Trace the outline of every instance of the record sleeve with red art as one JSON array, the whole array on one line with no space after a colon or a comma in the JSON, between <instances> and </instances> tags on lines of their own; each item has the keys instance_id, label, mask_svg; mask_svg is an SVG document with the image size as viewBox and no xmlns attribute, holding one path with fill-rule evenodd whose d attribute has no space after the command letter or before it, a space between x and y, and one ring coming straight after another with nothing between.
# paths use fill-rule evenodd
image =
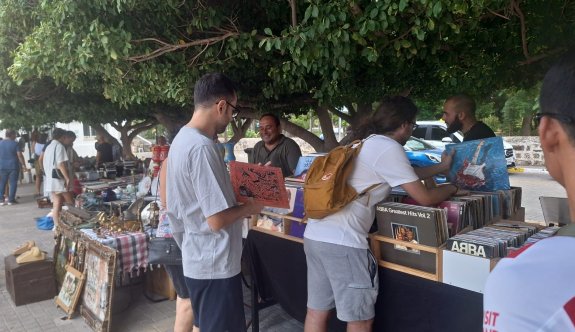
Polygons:
<instances>
[{"instance_id":1,"label":"record sleeve with red art","mask_svg":"<svg viewBox=\"0 0 575 332\"><path fill-rule=\"evenodd\" d=\"M269 207L289 208L289 201L287 192L281 170L282 168L232 161L229 164L231 181L237 202L246 202L251 198Z\"/></svg>"}]
</instances>

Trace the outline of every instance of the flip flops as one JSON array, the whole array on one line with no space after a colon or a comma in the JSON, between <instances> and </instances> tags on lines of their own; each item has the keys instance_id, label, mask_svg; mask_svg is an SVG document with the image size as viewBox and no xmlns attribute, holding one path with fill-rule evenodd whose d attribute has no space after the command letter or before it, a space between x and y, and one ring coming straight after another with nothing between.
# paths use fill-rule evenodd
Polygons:
<instances>
[{"instance_id":1,"label":"flip flops","mask_svg":"<svg viewBox=\"0 0 575 332\"><path fill-rule=\"evenodd\" d=\"M31 249L22 254L16 258L16 262L19 264L33 262L38 261L42 261L46 259L46 254L43 252L37 247L32 247Z\"/></svg>"},{"instance_id":2,"label":"flip flops","mask_svg":"<svg viewBox=\"0 0 575 332\"><path fill-rule=\"evenodd\" d=\"M35 242L32 240L30 240L25 242L14 250L13 250L12 254L15 256L17 256L29 250L33 247L35 246Z\"/></svg>"}]
</instances>

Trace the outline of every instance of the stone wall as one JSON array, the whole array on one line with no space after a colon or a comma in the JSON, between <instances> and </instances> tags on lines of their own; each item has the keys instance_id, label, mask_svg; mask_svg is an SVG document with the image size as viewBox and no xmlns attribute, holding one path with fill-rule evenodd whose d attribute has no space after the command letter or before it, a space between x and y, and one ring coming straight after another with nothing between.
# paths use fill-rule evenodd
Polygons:
<instances>
[{"instance_id":1,"label":"stone wall","mask_svg":"<svg viewBox=\"0 0 575 332\"><path fill-rule=\"evenodd\" d=\"M539 136L511 136L509 137L504 137L505 141L512 145L514 149L516 160L516 164L519 166L544 166L544 159L543 152L540 145Z\"/></svg>"},{"instance_id":2,"label":"stone wall","mask_svg":"<svg viewBox=\"0 0 575 332\"><path fill-rule=\"evenodd\" d=\"M510 136L504 138L507 142L513 146L515 152L516 162L518 166L544 166L544 160L543 153L541 149L538 136ZM238 161L247 161L247 155L243 150L247 148L252 148L261 138L242 138L234 147L234 153ZM300 146L303 156L316 151L308 143L299 138L293 138Z\"/></svg>"}]
</instances>

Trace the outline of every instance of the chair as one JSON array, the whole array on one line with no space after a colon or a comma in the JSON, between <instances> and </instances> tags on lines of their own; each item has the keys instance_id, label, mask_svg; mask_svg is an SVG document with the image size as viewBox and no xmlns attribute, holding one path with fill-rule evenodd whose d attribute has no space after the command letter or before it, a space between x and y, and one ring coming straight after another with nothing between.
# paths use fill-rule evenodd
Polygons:
<instances>
[{"instance_id":1,"label":"chair","mask_svg":"<svg viewBox=\"0 0 575 332\"><path fill-rule=\"evenodd\" d=\"M567 224L571 222L570 219L570 212L567 198L540 196L539 198L545 222L548 226L551 223Z\"/></svg>"}]
</instances>

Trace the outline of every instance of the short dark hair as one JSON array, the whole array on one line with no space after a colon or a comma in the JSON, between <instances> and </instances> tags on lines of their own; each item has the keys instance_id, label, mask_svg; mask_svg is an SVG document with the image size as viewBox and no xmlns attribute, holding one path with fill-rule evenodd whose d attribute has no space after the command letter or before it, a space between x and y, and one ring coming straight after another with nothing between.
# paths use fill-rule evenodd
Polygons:
<instances>
[{"instance_id":1,"label":"short dark hair","mask_svg":"<svg viewBox=\"0 0 575 332\"><path fill-rule=\"evenodd\" d=\"M66 131L64 135L65 136L72 138L76 139L74 138L76 138L76 134L72 131Z\"/></svg>"},{"instance_id":2,"label":"short dark hair","mask_svg":"<svg viewBox=\"0 0 575 332\"><path fill-rule=\"evenodd\" d=\"M52 132L52 139L56 139L57 140L61 138L65 135L66 131L60 128L54 128Z\"/></svg>"},{"instance_id":3,"label":"short dark hair","mask_svg":"<svg viewBox=\"0 0 575 332\"><path fill-rule=\"evenodd\" d=\"M220 99L224 99L228 101L236 95L236 88L234 83L225 75L221 73L208 73L201 77L196 83L194 89L194 103L197 108L199 106L206 107L213 103L215 103Z\"/></svg>"},{"instance_id":4,"label":"short dark hair","mask_svg":"<svg viewBox=\"0 0 575 332\"><path fill-rule=\"evenodd\" d=\"M273 118L276 125L276 126L280 126L280 119L276 114L270 113L265 113L259 118L260 122L262 118L267 117L271 117Z\"/></svg>"},{"instance_id":5,"label":"short dark hair","mask_svg":"<svg viewBox=\"0 0 575 332\"><path fill-rule=\"evenodd\" d=\"M372 134L378 134L383 135L394 131L400 127L403 123L415 121L418 110L415 104L409 98L401 96L393 96L383 100L375 112L369 117L365 118L354 132L354 139L363 139Z\"/></svg>"},{"instance_id":6,"label":"short dark hair","mask_svg":"<svg viewBox=\"0 0 575 332\"><path fill-rule=\"evenodd\" d=\"M48 134L46 133L40 133L39 137L38 138L37 142L41 144L46 144L46 143L48 139Z\"/></svg>"},{"instance_id":7,"label":"short dark hair","mask_svg":"<svg viewBox=\"0 0 575 332\"><path fill-rule=\"evenodd\" d=\"M17 136L17 132L15 130L11 129L6 129L5 133L5 137L8 138L15 138Z\"/></svg>"},{"instance_id":8,"label":"short dark hair","mask_svg":"<svg viewBox=\"0 0 575 332\"><path fill-rule=\"evenodd\" d=\"M470 114L474 116L475 116L476 108L476 104L473 98L468 95L464 93L460 93L450 97L446 100L446 102L451 101L455 103L455 108L459 111L466 111Z\"/></svg>"},{"instance_id":9,"label":"short dark hair","mask_svg":"<svg viewBox=\"0 0 575 332\"><path fill-rule=\"evenodd\" d=\"M545 76L543 81L539 100L541 112L561 114L575 121L575 47L565 53L548 71ZM569 124L561 122L562 126L570 138L571 143L575 145L575 122Z\"/></svg>"}]
</instances>

